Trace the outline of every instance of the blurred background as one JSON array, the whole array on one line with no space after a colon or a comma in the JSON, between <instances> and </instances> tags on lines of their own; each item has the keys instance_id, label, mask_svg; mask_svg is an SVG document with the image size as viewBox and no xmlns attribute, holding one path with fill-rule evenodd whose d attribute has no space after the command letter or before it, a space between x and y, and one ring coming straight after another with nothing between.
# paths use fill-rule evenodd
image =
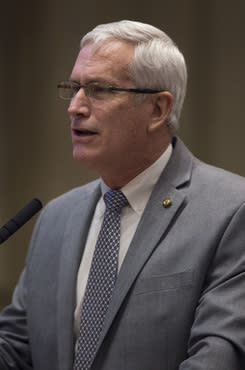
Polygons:
<instances>
[{"instance_id":1,"label":"blurred background","mask_svg":"<svg viewBox=\"0 0 245 370\"><path fill-rule=\"evenodd\" d=\"M222 0L208 0L204 1L192 0L126 0L119 2L108 0L67 0L13 1L1 3L0 28L0 221L1 226L21 208L34 197L40 198L44 205L51 199L70 189L96 178L97 174L90 172L73 162L67 106L66 102L58 100L56 86L58 81L68 78L79 49L81 36L98 24L124 19L136 20L152 24L162 29L173 38L186 57L189 75L188 90L181 121L181 128L179 134L196 156L203 160L212 164L245 176L245 146L244 142L245 130L244 120L245 116L244 88L245 76L245 24L243 20L245 12L245 2L241 0L228 1ZM35 217L0 247L0 309L10 301L12 292L24 264Z\"/></svg>"}]
</instances>

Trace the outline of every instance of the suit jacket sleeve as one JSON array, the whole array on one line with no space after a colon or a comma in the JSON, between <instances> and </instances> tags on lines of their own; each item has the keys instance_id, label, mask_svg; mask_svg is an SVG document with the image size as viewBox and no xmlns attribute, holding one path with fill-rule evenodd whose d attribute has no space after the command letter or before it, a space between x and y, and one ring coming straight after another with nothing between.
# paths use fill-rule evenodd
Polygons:
<instances>
[{"instance_id":1,"label":"suit jacket sleeve","mask_svg":"<svg viewBox=\"0 0 245 370\"><path fill-rule=\"evenodd\" d=\"M0 370L6 370L15 369L28 370L32 369L27 326L25 302L25 270L21 276L13 296L12 304L4 310L0 319Z\"/></svg>"},{"instance_id":2,"label":"suit jacket sleeve","mask_svg":"<svg viewBox=\"0 0 245 370\"><path fill-rule=\"evenodd\" d=\"M230 220L225 231L220 234L219 245L209 269L203 291L197 306L193 325L191 329L188 350L188 357L180 366L179 370L240 370L244 369L245 359L245 231L244 227L245 223L245 205L243 204Z\"/></svg>"},{"instance_id":3,"label":"suit jacket sleeve","mask_svg":"<svg viewBox=\"0 0 245 370\"><path fill-rule=\"evenodd\" d=\"M2 311L0 318L0 369L3 370L18 369L25 370L29 370L33 369L32 365L30 345L29 344L29 337L27 321L27 298L26 269L24 269L14 292L11 304ZM35 239L40 223L41 216L40 216L34 230L27 258L27 262L31 255L33 242L34 238Z\"/></svg>"}]
</instances>

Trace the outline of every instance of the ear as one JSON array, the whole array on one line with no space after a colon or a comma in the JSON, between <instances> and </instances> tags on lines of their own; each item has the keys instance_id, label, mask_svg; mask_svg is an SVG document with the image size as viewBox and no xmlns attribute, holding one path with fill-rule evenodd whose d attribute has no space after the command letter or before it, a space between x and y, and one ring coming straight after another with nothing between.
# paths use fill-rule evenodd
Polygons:
<instances>
[{"instance_id":1,"label":"ear","mask_svg":"<svg viewBox=\"0 0 245 370\"><path fill-rule=\"evenodd\" d=\"M149 132L152 132L160 128L164 125L167 118L171 110L173 102L173 97L171 93L166 91L160 93L155 96L154 97L153 104L152 119L150 124L149 125Z\"/></svg>"}]
</instances>

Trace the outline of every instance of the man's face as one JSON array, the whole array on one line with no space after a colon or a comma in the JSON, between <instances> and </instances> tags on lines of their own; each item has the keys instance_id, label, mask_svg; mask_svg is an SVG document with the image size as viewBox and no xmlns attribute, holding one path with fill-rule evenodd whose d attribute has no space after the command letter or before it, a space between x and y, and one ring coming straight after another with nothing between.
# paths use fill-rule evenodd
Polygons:
<instances>
[{"instance_id":1,"label":"man's face","mask_svg":"<svg viewBox=\"0 0 245 370\"><path fill-rule=\"evenodd\" d=\"M73 156L75 160L87 167L100 173L105 180L109 177L125 173L125 176L134 177L134 172L140 172L140 166L144 166L144 152L148 139L148 124L152 106L147 98L143 103L137 103L133 93L112 91L99 100L85 95L84 89L80 89L71 101L68 111L70 115L73 147ZM128 75L128 69L134 54L134 46L128 43L117 41L112 41L95 47L91 44L86 45L80 52L73 68L70 79L84 85L92 82L105 83L112 86L131 88L136 87Z\"/></svg>"}]
</instances>

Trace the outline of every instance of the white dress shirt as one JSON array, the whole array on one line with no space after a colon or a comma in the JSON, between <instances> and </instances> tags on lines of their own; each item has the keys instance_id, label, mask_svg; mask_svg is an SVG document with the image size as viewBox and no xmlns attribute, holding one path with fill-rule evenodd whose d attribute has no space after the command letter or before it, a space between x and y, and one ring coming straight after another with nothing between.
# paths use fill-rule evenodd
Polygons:
<instances>
[{"instance_id":1,"label":"white dress shirt","mask_svg":"<svg viewBox=\"0 0 245 370\"><path fill-rule=\"evenodd\" d=\"M121 212L120 243L118 267L118 271L119 271L130 244L146 205L151 195L154 186L158 180L163 170L166 166L172 153L172 145L170 144L163 154L152 165L142 172L121 189L130 204L123 208ZM80 317L81 307L84 295L89 273L95 247L98 236L102 223L105 211L105 205L103 195L110 190L101 179L102 195L97 204L90 227L83 255L78 273L77 282L77 303L74 315L75 328L75 335L78 336L80 324Z\"/></svg>"}]
</instances>

